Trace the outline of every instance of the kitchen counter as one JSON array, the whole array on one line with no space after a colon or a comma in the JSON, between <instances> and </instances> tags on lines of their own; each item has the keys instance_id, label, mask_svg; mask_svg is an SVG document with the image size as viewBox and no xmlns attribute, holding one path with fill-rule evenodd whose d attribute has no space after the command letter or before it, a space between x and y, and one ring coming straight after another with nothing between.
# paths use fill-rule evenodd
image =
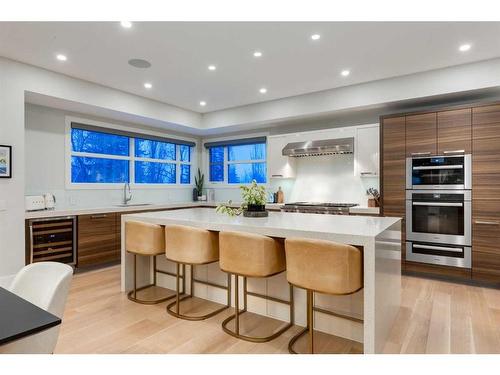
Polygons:
<instances>
[{"instance_id":1,"label":"kitchen counter","mask_svg":"<svg viewBox=\"0 0 500 375\"><path fill-rule=\"evenodd\" d=\"M184 208L205 207L215 207L222 202L175 202L171 203L152 204L138 205L131 205L124 207L113 205L97 207L84 207L66 206L56 207L56 209L35 211L26 211L25 215L25 219L46 218L64 216L68 216L117 212L123 212L153 210L164 210ZM374 208L370 207L357 206L350 208L350 213L355 214L366 214L379 215L379 207ZM270 210L279 210L284 205L280 203L266 203L266 208ZM233 203L232 206L237 207L240 203Z\"/></svg>"},{"instance_id":2,"label":"kitchen counter","mask_svg":"<svg viewBox=\"0 0 500 375\"><path fill-rule=\"evenodd\" d=\"M364 273L364 290L349 296L329 296L316 294L316 306L364 319L363 323L341 319L316 312L316 329L364 343L364 353L381 352L400 306L401 278L401 223L399 218L270 212L269 217L261 218L231 217L217 213L213 210L200 208L188 208L174 211L163 211L131 214L122 216L122 244L124 244L125 229L124 223L128 220L141 221L163 225L174 224L187 225L217 231L229 230L256 233L273 237L302 237L328 240L363 247ZM286 296L288 288L285 273L268 279L248 279L248 290L277 297ZM249 311L283 320L288 319L286 309L272 301L249 298ZM122 292L131 290L133 283L133 256L127 253L122 245L121 279ZM226 278L217 264L196 266L196 276L210 282L219 283ZM305 325L305 291L295 287L294 296L296 301L295 324ZM208 286L201 286L195 289L195 296L222 303L225 296L222 290ZM150 262L138 262L139 285L149 283L152 278ZM169 275L158 274L158 284L173 289L174 279ZM174 264L158 256L158 269L173 272Z\"/></svg>"}]
</instances>

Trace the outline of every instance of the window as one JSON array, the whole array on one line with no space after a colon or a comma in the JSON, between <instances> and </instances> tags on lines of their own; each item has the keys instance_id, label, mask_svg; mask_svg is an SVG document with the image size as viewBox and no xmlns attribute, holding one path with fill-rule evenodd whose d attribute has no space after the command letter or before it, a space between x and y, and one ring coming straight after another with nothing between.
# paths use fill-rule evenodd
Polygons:
<instances>
[{"instance_id":1,"label":"window","mask_svg":"<svg viewBox=\"0 0 500 375\"><path fill-rule=\"evenodd\" d=\"M137 184L191 184L191 174L192 144L177 144L175 140L152 139L131 133L109 131L88 129L92 126L76 126L72 125L70 135L71 146L70 163L70 183L85 184L98 184L102 183L119 184L130 182Z\"/></svg>"},{"instance_id":2,"label":"window","mask_svg":"<svg viewBox=\"0 0 500 375\"><path fill-rule=\"evenodd\" d=\"M125 136L111 134L74 128L71 131L71 144L72 148L71 163L71 183L124 183L129 181L130 145L129 146L130 138Z\"/></svg>"},{"instance_id":3,"label":"window","mask_svg":"<svg viewBox=\"0 0 500 375\"><path fill-rule=\"evenodd\" d=\"M148 139L135 138L135 183L140 184L176 184L176 144Z\"/></svg>"},{"instance_id":4,"label":"window","mask_svg":"<svg viewBox=\"0 0 500 375\"><path fill-rule=\"evenodd\" d=\"M230 184L236 184L249 183L254 179L259 183L266 183L267 179L266 164L266 143L261 141L256 143L244 144L233 144L209 146L209 182L226 182Z\"/></svg>"}]
</instances>

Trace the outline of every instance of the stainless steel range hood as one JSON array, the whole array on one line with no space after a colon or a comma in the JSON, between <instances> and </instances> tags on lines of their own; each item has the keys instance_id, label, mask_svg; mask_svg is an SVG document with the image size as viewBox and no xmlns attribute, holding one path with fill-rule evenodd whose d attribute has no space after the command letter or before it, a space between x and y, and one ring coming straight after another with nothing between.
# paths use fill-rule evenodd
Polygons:
<instances>
[{"instance_id":1,"label":"stainless steel range hood","mask_svg":"<svg viewBox=\"0 0 500 375\"><path fill-rule=\"evenodd\" d=\"M286 156L295 157L317 156L324 155L351 154L354 152L354 137L345 138L321 140L289 143L282 149L282 155Z\"/></svg>"}]
</instances>

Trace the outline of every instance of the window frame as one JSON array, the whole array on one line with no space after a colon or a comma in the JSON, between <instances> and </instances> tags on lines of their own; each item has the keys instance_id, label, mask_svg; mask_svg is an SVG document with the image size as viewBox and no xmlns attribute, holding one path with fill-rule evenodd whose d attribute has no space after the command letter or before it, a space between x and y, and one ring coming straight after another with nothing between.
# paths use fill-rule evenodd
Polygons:
<instances>
[{"instance_id":1,"label":"window frame","mask_svg":"<svg viewBox=\"0 0 500 375\"><path fill-rule=\"evenodd\" d=\"M223 181L210 181L210 153L208 148L202 146L203 159L203 163L206 179L206 186L209 188L238 188L241 186L248 186L252 183L229 183L228 178L228 164L259 163L266 162L266 182L257 184L267 187L269 183L269 172L268 167L269 161L268 144L267 139L265 143L266 153L266 158L258 160L247 160L229 161L228 146L223 146L224 150L224 158L223 165L224 177ZM269 133L259 133L246 135L244 137L236 137L224 138L210 139L209 142L218 141L228 141L249 138L254 138L263 136L268 137Z\"/></svg>"},{"instance_id":2,"label":"window frame","mask_svg":"<svg viewBox=\"0 0 500 375\"><path fill-rule=\"evenodd\" d=\"M71 156L78 156L108 159L129 160L129 183L131 188L142 189L167 189L171 188L182 189L192 189L194 186L194 174L193 170L196 169L196 152L198 144L197 140L181 137L172 137L158 132L133 129L119 125L70 116L65 116L65 183L66 189L99 190L116 190L123 189L124 183L77 183L71 181ZM103 132L108 129L112 132L114 130L133 132L139 134L176 139L194 142L195 146L190 147L190 162L180 161L180 149L179 144L176 144L176 160L166 160L135 157L135 137L129 137L129 156L114 155L72 151L71 136L72 122L95 126L103 128ZM163 163L172 163L176 165L176 183L160 183L156 184L135 182L135 161L143 161ZM184 184L180 183L180 164L190 164L190 184Z\"/></svg>"}]
</instances>

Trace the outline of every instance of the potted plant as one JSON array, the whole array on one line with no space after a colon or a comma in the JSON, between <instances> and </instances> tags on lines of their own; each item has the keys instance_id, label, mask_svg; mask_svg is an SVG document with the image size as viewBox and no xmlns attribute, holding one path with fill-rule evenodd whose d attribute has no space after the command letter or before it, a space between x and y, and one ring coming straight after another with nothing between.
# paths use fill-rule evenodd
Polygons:
<instances>
[{"instance_id":1,"label":"potted plant","mask_svg":"<svg viewBox=\"0 0 500 375\"><path fill-rule=\"evenodd\" d=\"M231 199L227 204L221 204L216 208L216 212L224 213L233 216L240 215L242 212L245 217L268 217L268 212L265 207L266 203L266 192L264 186L259 186L255 180L248 186L240 186L243 202L238 208L231 207L232 203Z\"/></svg>"},{"instance_id":2,"label":"potted plant","mask_svg":"<svg viewBox=\"0 0 500 375\"><path fill-rule=\"evenodd\" d=\"M204 182L204 174L202 174L200 169L198 167L197 176L195 176L195 187L193 190L193 200L196 201L201 200L203 194L202 194Z\"/></svg>"}]
</instances>

